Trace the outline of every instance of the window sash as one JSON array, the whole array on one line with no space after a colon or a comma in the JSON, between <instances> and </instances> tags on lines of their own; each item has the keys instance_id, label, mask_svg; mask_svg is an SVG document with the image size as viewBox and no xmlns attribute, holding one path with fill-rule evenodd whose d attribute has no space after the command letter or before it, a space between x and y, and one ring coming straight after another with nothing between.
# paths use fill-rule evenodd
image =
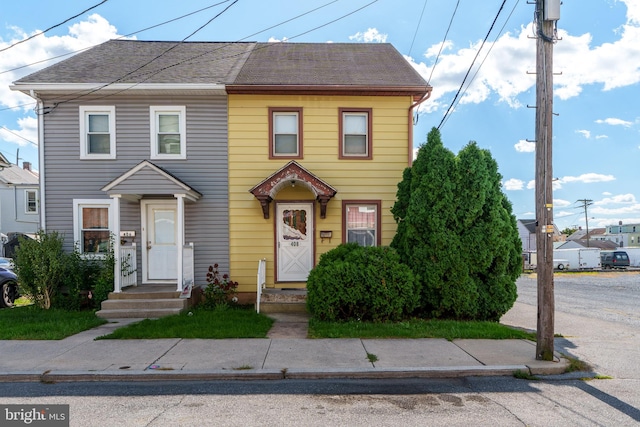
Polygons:
<instances>
[{"instance_id":1,"label":"window sash","mask_svg":"<svg viewBox=\"0 0 640 427\"><path fill-rule=\"evenodd\" d=\"M372 129L372 110L368 108L339 108L340 132L339 136L340 140L340 145L339 158L364 159L372 159L371 135Z\"/></svg>"},{"instance_id":2,"label":"window sash","mask_svg":"<svg viewBox=\"0 0 640 427\"><path fill-rule=\"evenodd\" d=\"M112 227L113 223L112 212L113 201L109 201L88 199L74 199L74 241L76 242L80 254L87 255L91 254L96 255L103 256L107 254L111 247Z\"/></svg>"},{"instance_id":3,"label":"window sash","mask_svg":"<svg viewBox=\"0 0 640 427\"><path fill-rule=\"evenodd\" d=\"M274 125L273 140L273 154L276 156L297 156L299 152L299 131L298 127L299 117L298 113L293 112L291 113L274 113L273 118Z\"/></svg>"},{"instance_id":4,"label":"window sash","mask_svg":"<svg viewBox=\"0 0 640 427\"><path fill-rule=\"evenodd\" d=\"M150 109L152 119L151 134L152 143L151 146L151 158L186 158L186 134L185 130L186 124L186 108L182 106L151 106Z\"/></svg>"},{"instance_id":5,"label":"window sash","mask_svg":"<svg viewBox=\"0 0 640 427\"><path fill-rule=\"evenodd\" d=\"M28 213L37 213L38 209L37 202L37 191L33 190L26 190L25 193L25 212Z\"/></svg>"},{"instance_id":6,"label":"window sash","mask_svg":"<svg viewBox=\"0 0 640 427\"><path fill-rule=\"evenodd\" d=\"M359 205L353 204L345 206L345 212L346 242L355 242L362 246L377 246L378 217L377 206L368 204Z\"/></svg>"},{"instance_id":7,"label":"window sash","mask_svg":"<svg viewBox=\"0 0 640 427\"><path fill-rule=\"evenodd\" d=\"M81 126L80 125L81 139L81 158L93 158L104 159L115 158L115 106L80 106Z\"/></svg>"}]
</instances>

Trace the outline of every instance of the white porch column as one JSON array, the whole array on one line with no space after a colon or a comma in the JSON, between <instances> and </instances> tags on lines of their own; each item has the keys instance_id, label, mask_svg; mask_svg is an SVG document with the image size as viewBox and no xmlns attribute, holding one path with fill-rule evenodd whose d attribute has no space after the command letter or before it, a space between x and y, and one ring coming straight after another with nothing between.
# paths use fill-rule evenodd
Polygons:
<instances>
[{"instance_id":1,"label":"white porch column","mask_svg":"<svg viewBox=\"0 0 640 427\"><path fill-rule=\"evenodd\" d=\"M176 194L175 196L177 200L177 263L178 261L177 270L177 291L181 292L183 285L184 263L183 258L184 254L185 232L185 217L184 213L185 209L185 194Z\"/></svg>"},{"instance_id":2,"label":"white porch column","mask_svg":"<svg viewBox=\"0 0 640 427\"><path fill-rule=\"evenodd\" d=\"M122 263L120 251L120 206L121 194L115 194L110 196L113 200L113 205L112 220L114 237L113 248L115 260L114 271L114 293L120 293L122 289L122 276L121 271Z\"/></svg>"}]
</instances>

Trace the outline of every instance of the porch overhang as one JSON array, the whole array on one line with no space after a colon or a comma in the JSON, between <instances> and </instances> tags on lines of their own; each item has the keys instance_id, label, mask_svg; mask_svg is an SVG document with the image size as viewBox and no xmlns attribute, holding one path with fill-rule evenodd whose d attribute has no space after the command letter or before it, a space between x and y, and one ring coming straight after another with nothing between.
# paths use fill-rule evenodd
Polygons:
<instances>
[{"instance_id":1,"label":"porch overhang","mask_svg":"<svg viewBox=\"0 0 640 427\"><path fill-rule=\"evenodd\" d=\"M299 184L305 187L314 194L315 198L320 205L320 217L325 219L327 205L330 199L334 197L337 191L327 183L304 168L293 160L272 174L264 180L249 190L261 204L264 219L269 219L269 205L279 191L286 186Z\"/></svg>"},{"instance_id":2,"label":"porch overhang","mask_svg":"<svg viewBox=\"0 0 640 427\"><path fill-rule=\"evenodd\" d=\"M203 195L181 180L160 167L147 160L144 160L103 187L102 190L112 196L119 196L126 199L133 200L138 200L145 196L151 195L152 196L172 195L175 197L181 196L190 201L197 201Z\"/></svg>"}]
</instances>

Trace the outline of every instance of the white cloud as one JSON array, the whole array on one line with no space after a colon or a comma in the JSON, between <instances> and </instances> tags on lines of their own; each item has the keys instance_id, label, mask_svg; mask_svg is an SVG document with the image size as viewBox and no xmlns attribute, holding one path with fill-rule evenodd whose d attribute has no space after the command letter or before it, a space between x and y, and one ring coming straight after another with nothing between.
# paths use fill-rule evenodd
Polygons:
<instances>
[{"instance_id":1,"label":"white cloud","mask_svg":"<svg viewBox=\"0 0 640 427\"><path fill-rule=\"evenodd\" d=\"M589 139L591 136L591 132L587 130L576 130L576 133L582 134L586 139Z\"/></svg>"},{"instance_id":2,"label":"white cloud","mask_svg":"<svg viewBox=\"0 0 640 427\"><path fill-rule=\"evenodd\" d=\"M606 139L609 137L606 135L598 135L594 138L598 140L599 139Z\"/></svg>"},{"instance_id":3,"label":"white cloud","mask_svg":"<svg viewBox=\"0 0 640 427\"><path fill-rule=\"evenodd\" d=\"M552 190L558 190L562 188L562 184L560 180L554 180L552 183ZM535 180L532 180L527 183L527 189L535 189Z\"/></svg>"},{"instance_id":4,"label":"white cloud","mask_svg":"<svg viewBox=\"0 0 640 427\"><path fill-rule=\"evenodd\" d=\"M555 208L561 208L566 207L572 205L572 202L566 201L568 200L558 199L553 199L553 204Z\"/></svg>"},{"instance_id":5,"label":"white cloud","mask_svg":"<svg viewBox=\"0 0 640 427\"><path fill-rule=\"evenodd\" d=\"M636 214L640 215L640 204L633 204L629 206L609 208L610 207L597 206L589 209L589 214L600 215L604 215L616 217L620 218L621 216L626 215L632 214L632 215ZM611 220L609 220L609 224L611 224Z\"/></svg>"},{"instance_id":6,"label":"white cloud","mask_svg":"<svg viewBox=\"0 0 640 427\"><path fill-rule=\"evenodd\" d=\"M577 176L566 176L559 179L560 183L568 183L579 182L584 183L607 182L612 181L616 179L613 175L606 175L594 173L587 173Z\"/></svg>"},{"instance_id":7,"label":"white cloud","mask_svg":"<svg viewBox=\"0 0 640 427\"><path fill-rule=\"evenodd\" d=\"M349 39L359 42L372 43L386 43L388 35L380 33L377 29L373 28L369 28L364 32L359 32L349 37Z\"/></svg>"},{"instance_id":8,"label":"white cloud","mask_svg":"<svg viewBox=\"0 0 640 427\"><path fill-rule=\"evenodd\" d=\"M601 119L594 121L599 124L606 124L614 126L619 126L630 127L633 123L631 122L616 118L608 118L603 120Z\"/></svg>"},{"instance_id":9,"label":"white cloud","mask_svg":"<svg viewBox=\"0 0 640 427\"><path fill-rule=\"evenodd\" d=\"M528 182L526 188L529 189L535 189L535 180L532 180Z\"/></svg>"},{"instance_id":10,"label":"white cloud","mask_svg":"<svg viewBox=\"0 0 640 427\"><path fill-rule=\"evenodd\" d=\"M640 6L638 0L621 0L627 8L627 19L618 29L619 38L613 42L594 46L591 34L572 35L561 29L558 34L560 39L554 47L554 71L563 72L554 78L554 94L563 100L578 96L585 85L600 85L606 90L638 84L640 80L636 58L640 57ZM493 43L492 49L472 83L460 100L460 104L471 103L480 103L495 95L498 99L514 108L519 108L524 104L517 98L535 87L535 75L525 73L536 69L535 50L535 41L528 37L535 32L531 23L512 33L506 33ZM423 112L430 112L449 105L450 94L457 91L480 45L480 40L463 47L456 46L448 39L443 46L443 52L434 68L434 62L442 43L432 45L425 50L424 61L408 58L416 70L426 79L433 73L430 83L437 89ZM491 44L487 42L479 58L483 59Z\"/></svg>"},{"instance_id":11,"label":"white cloud","mask_svg":"<svg viewBox=\"0 0 640 427\"><path fill-rule=\"evenodd\" d=\"M274 37L270 37L268 40L269 43L273 43L286 42L288 41L288 38L286 37L281 38L283 39L278 39Z\"/></svg>"},{"instance_id":12,"label":"white cloud","mask_svg":"<svg viewBox=\"0 0 640 427\"><path fill-rule=\"evenodd\" d=\"M521 152L535 152L535 142L533 142L525 140L520 140L519 142L514 145L516 151Z\"/></svg>"},{"instance_id":13,"label":"white cloud","mask_svg":"<svg viewBox=\"0 0 640 427\"><path fill-rule=\"evenodd\" d=\"M524 186L524 182L523 181L518 179L513 178L504 182L504 188L507 190L513 191L522 190Z\"/></svg>"},{"instance_id":14,"label":"white cloud","mask_svg":"<svg viewBox=\"0 0 640 427\"><path fill-rule=\"evenodd\" d=\"M610 197L606 197L601 200L594 202L594 205L622 204L635 204L637 203L635 195L629 193L627 194L623 194Z\"/></svg>"}]
</instances>

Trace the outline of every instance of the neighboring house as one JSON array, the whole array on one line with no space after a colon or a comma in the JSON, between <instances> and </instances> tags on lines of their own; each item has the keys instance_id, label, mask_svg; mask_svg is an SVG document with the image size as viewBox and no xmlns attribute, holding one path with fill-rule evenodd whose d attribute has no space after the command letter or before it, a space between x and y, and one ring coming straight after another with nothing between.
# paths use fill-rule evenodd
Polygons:
<instances>
[{"instance_id":1,"label":"neighboring house","mask_svg":"<svg viewBox=\"0 0 640 427\"><path fill-rule=\"evenodd\" d=\"M136 274L137 284L174 283L179 289L192 268L183 260L193 256L195 284L204 284L208 266L218 262L221 271L229 270L245 300L255 298L257 262L267 259L267 287L303 287L308 273L321 254L347 240L369 245L388 245L396 231L390 211L402 173L412 159L412 108L429 97L431 88L390 44L344 44L153 42L112 40L19 80L12 87L38 99L40 135L40 172L45 186L41 190L43 228L74 237L65 243L69 251L75 241L82 253L100 254L107 250L109 236L115 233L114 250L133 247L139 267Z\"/></svg>"},{"instance_id":2,"label":"neighboring house","mask_svg":"<svg viewBox=\"0 0 640 427\"><path fill-rule=\"evenodd\" d=\"M0 161L5 165L0 167L0 229L3 246L2 255L12 256L12 253L5 253L4 244L14 239L19 235L36 233L39 228L40 203L39 198L39 181L38 174L32 171L30 162L24 162L22 167L4 162L4 158Z\"/></svg>"},{"instance_id":3,"label":"neighboring house","mask_svg":"<svg viewBox=\"0 0 640 427\"><path fill-rule=\"evenodd\" d=\"M534 252L537 250L536 224L536 219L518 219L517 224L518 231L522 244L522 249L523 253ZM555 224L553 226L554 230L553 237L553 242L559 242L563 240L563 235Z\"/></svg>"},{"instance_id":4,"label":"neighboring house","mask_svg":"<svg viewBox=\"0 0 640 427\"><path fill-rule=\"evenodd\" d=\"M602 235L609 240L617 242L620 247L640 247L640 224L636 223L628 224L623 224L621 220L617 225L610 225L605 227L606 232Z\"/></svg>"},{"instance_id":5,"label":"neighboring house","mask_svg":"<svg viewBox=\"0 0 640 427\"><path fill-rule=\"evenodd\" d=\"M618 245L614 242L606 240L595 240L580 239L576 240L568 240L562 244L555 248L557 249L592 248L597 248L602 250L606 250L617 249Z\"/></svg>"}]
</instances>

